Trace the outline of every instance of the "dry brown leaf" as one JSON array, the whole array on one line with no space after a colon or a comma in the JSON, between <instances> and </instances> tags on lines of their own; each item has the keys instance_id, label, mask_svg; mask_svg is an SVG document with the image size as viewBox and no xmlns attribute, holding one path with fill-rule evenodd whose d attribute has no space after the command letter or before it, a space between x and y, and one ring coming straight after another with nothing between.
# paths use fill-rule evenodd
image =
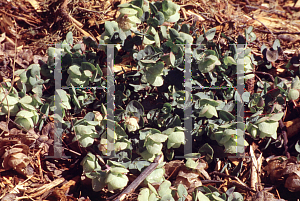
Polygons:
<instances>
[{"instance_id":1,"label":"dry brown leaf","mask_svg":"<svg viewBox=\"0 0 300 201\"><path fill-rule=\"evenodd\" d=\"M39 2L38 2L35 0L27 0L27 3L28 1L37 12L42 12Z\"/></svg>"},{"instance_id":2,"label":"dry brown leaf","mask_svg":"<svg viewBox=\"0 0 300 201\"><path fill-rule=\"evenodd\" d=\"M208 164L205 162L199 162L197 166L197 168L198 172L202 174L205 178L205 179L210 180L211 180L211 178L205 169L209 168L208 167Z\"/></svg>"},{"instance_id":3,"label":"dry brown leaf","mask_svg":"<svg viewBox=\"0 0 300 201\"><path fill-rule=\"evenodd\" d=\"M167 177L170 177L171 175L176 176L181 168L181 167L185 167L185 165L183 161L178 160L174 160L169 162L164 166L165 170L165 173Z\"/></svg>"},{"instance_id":4,"label":"dry brown leaf","mask_svg":"<svg viewBox=\"0 0 300 201\"><path fill-rule=\"evenodd\" d=\"M32 128L26 133L28 134L24 135L23 136L21 139L22 143L27 144L25 145L30 145L36 141L39 137L38 133L37 135L33 128Z\"/></svg>"},{"instance_id":5,"label":"dry brown leaf","mask_svg":"<svg viewBox=\"0 0 300 201\"><path fill-rule=\"evenodd\" d=\"M3 168L7 169L13 169L17 171L19 173L24 175L28 175L30 173L29 169L28 165L30 160L28 156L29 148L27 145L21 144L17 144L13 146L9 148L8 147L6 151L3 155L2 158L4 159L2 163Z\"/></svg>"},{"instance_id":6,"label":"dry brown leaf","mask_svg":"<svg viewBox=\"0 0 300 201\"><path fill-rule=\"evenodd\" d=\"M300 165L296 157L292 157L288 159L275 157L275 159L271 159L268 163L268 165L264 168L270 176L270 180L273 182L277 182L283 180L287 177L285 181L285 186L289 191L293 192L300 191Z\"/></svg>"},{"instance_id":7,"label":"dry brown leaf","mask_svg":"<svg viewBox=\"0 0 300 201\"><path fill-rule=\"evenodd\" d=\"M5 39L6 38L5 33L2 33L0 36L0 43L2 43Z\"/></svg>"},{"instance_id":8,"label":"dry brown leaf","mask_svg":"<svg viewBox=\"0 0 300 201\"><path fill-rule=\"evenodd\" d=\"M192 192L195 188L202 185L202 183L200 179L199 178L199 173L194 170L186 169L188 168L184 167L179 172L175 181L175 186L179 186L177 185L182 184L188 189L188 192Z\"/></svg>"},{"instance_id":9,"label":"dry brown leaf","mask_svg":"<svg viewBox=\"0 0 300 201\"><path fill-rule=\"evenodd\" d=\"M42 130L42 135L46 135L49 136L50 139L54 139L55 131L55 127L54 123L51 122L47 124Z\"/></svg>"},{"instance_id":10,"label":"dry brown leaf","mask_svg":"<svg viewBox=\"0 0 300 201\"><path fill-rule=\"evenodd\" d=\"M58 179L57 179L48 184L46 184L38 188L32 190L30 196L31 198L39 196L50 190L60 184L66 180L64 178L60 178Z\"/></svg>"},{"instance_id":11,"label":"dry brown leaf","mask_svg":"<svg viewBox=\"0 0 300 201\"><path fill-rule=\"evenodd\" d=\"M33 53L31 49L24 49L22 55L21 54L22 59L27 60L25 61L31 62L33 59Z\"/></svg>"},{"instance_id":12,"label":"dry brown leaf","mask_svg":"<svg viewBox=\"0 0 300 201\"><path fill-rule=\"evenodd\" d=\"M7 122L1 121L0 124L0 129L6 132L10 132L9 131L8 127Z\"/></svg>"},{"instance_id":13,"label":"dry brown leaf","mask_svg":"<svg viewBox=\"0 0 300 201\"><path fill-rule=\"evenodd\" d=\"M289 191L293 192L300 191L300 177L298 175L294 174L290 176L286 179L285 186Z\"/></svg>"},{"instance_id":14,"label":"dry brown leaf","mask_svg":"<svg viewBox=\"0 0 300 201\"><path fill-rule=\"evenodd\" d=\"M266 191L260 191L256 193L257 194L252 197L252 201L267 201L265 200L272 201L286 201L283 199L276 199L273 194Z\"/></svg>"},{"instance_id":15,"label":"dry brown leaf","mask_svg":"<svg viewBox=\"0 0 300 201\"><path fill-rule=\"evenodd\" d=\"M288 138L290 138L297 134L300 129L300 118L295 118L297 119L294 119L290 121L284 122L285 125L287 129L287 134Z\"/></svg>"}]
</instances>

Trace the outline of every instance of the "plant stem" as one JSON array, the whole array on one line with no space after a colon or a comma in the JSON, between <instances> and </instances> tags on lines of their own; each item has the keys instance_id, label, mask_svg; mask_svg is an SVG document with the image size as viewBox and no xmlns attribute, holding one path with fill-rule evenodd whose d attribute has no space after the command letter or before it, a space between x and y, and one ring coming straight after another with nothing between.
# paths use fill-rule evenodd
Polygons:
<instances>
[{"instance_id":1,"label":"plant stem","mask_svg":"<svg viewBox=\"0 0 300 201\"><path fill-rule=\"evenodd\" d=\"M135 180L121 193L112 201L121 201L125 198L127 194L134 192L135 189L139 186L141 182L143 182L145 178L153 172L162 161L163 159L163 154L159 155L154 159L153 163L150 164ZM109 197L108 200L110 199ZM112 197L111 199L113 199Z\"/></svg>"}]
</instances>

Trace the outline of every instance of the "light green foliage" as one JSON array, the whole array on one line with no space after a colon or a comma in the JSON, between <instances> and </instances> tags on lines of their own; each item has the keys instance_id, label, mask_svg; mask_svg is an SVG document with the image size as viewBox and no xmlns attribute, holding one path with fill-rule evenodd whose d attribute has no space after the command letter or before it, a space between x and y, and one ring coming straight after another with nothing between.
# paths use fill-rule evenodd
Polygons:
<instances>
[{"instance_id":1,"label":"light green foliage","mask_svg":"<svg viewBox=\"0 0 300 201\"><path fill-rule=\"evenodd\" d=\"M294 79L293 77L292 83L290 89L288 93L288 99L291 100L297 100L299 97L300 81L298 76L297 75Z\"/></svg>"},{"instance_id":2,"label":"light green foliage","mask_svg":"<svg viewBox=\"0 0 300 201\"><path fill-rule=\"evenodd\" d=\"M16 75L19 75L20 77L21 78L17 81L17 85L18 89L25 93L31 91L38 95L40 97L42 96L42 92L43 84L48 82L50 80L45 80L41 79L41 68L39 64L32 64L25 70L21 69L17 71L16 70Z\"/></svg>"}]
</instances>

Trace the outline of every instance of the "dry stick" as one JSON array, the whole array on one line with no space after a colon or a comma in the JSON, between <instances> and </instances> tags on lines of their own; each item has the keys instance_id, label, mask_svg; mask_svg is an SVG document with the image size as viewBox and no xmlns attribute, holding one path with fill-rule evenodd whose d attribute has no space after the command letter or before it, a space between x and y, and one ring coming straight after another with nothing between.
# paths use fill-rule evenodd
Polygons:
<instances>
[{"instance_id":1,"label":"dry stick","mask_svg":"<svg viewBox=\"0 0 300 201\"><path fill-rule=\"evenodd\" d=\"M81 28L83 25L75 19L70 15L69 14L67 11L68 0L64 0L64 1L61 6L60 11L61 11L61 15L70 22L73 23L73 24L80 32L86 36L88 36L92 37L89 33L82 29Z\"/></svg>"},{"instance_id":2,"label":"dry stick","mask_svg":"<svg viewBox=\"0 0 300 201\"><path fill-rule=\"evenodd\" d=\"M16 125L27 132L30 131L28 130L24 127L16 123L12 120L9 118L9 121Z\"/></svg>"},{"instance_id":3,"label":"dry stick","mask_svg":"<svg viewBox=\"0 0 300 201\"><path fill-rule=\"evenodd\" d=\"M218 176L228 177L236 180L239 182L234 181L230 182L233 183L241 188L248 190L252 192L256 192L256 191L250 188L245 184L237 177L236 176L228 175L224 173L216 172L218 171L214 171L209 174L211 174L220 175Z\"/></svg>"},{"instance_id":4,"label":"dry stick","mask_svg":"<svg viewBox=\"0 0 300 201\"><path fill-rule=\"evenodd\" d=\"M202 185L203 184L216 183L223 183L226 181L222 180L201 180Z\"/></svg>"},{"instance_id":5,"label":"dry stick","mask_svg":"<svg viewBox=\"0 0 300 201\"><path fill-rule=\"evenodd\" d=\"M300 34L300 32L296 32L282 31L274 31L273 34ZM263 30L257 29L259 28L253 28L255 29L261 31L259 32L269 33L269 31Z\"/></svg>"},{"instance_id":6,"label":"dry stick","mask_svg":"<svg viewBox=\"0 0 300 201\"><path fill-rule=\"evenodd\" d=\"M87 150L94 154L97 158L101 164L102 166L106 166L106 164L102 157L93 149L91 147L87 147L86 150Z\"/></svg>"},{"instance_id":7,"label":"dry stick","mask_svg":"<svg viewBox=\"0 0 300 201\"><path fill-rule=\"evenodd\" d=\"M153 163L150 164L135 180L116 198L112 201L122 201L126 196L126 195L131 193L135 191L135 190L145 178L153 172L162 161L163 159L163 154L159 155L154 159Z\"/></svg>"},{"instance_id":8,"label":"dry stick","mask_svg":"<svg viewBox=\"0 0 300 201\"><path fill-rule=\"evenodd\" d=\"M99 11L95 11L80 7L76 7L76 9L83 10L84 11L91 12L99 14L102 14L113 18L114 16L104 13L106 12Z\"/></svg>"},{"instance_id":9,"label":"dry stick","mask_svg":"<svg viewBox=\"0 0 300 201\"><path fill-rule=\"evenodd\" d=\"M290 158L290 153L288 151L288 147L287 143L288 145L288 140L287 136L286 127L283 122L281 118L279 121L279 125L281 129L284 140L284 148L285 150L283 154L285 154L287 158Z\"/></svg>"},{"instance_id":10,"label":"dry stick","mask_svg":"<svg viewBox=\"0 0 300 201\"><path fill-rule=\"evenodd\" d=\"M260 21L258 19L254 18L253 14L252 17L251 15L252 19L257 20L259 22L271 33L274 38L277 38L271 30ZM286 59L289 57L283 52L283 55L285 58Z\"/></svg>"},{"instance_id":11,"label":"dry stick","mask_svg":"<svg viewBox=\"0 0 300 201\"><path fill-rule=\"evenodd\" d=\"M252 18L253 19L259 22L271 33L274 38L276 38L276 37L272 31L259 20L255 18L253 17L255 16L251 16Z\"/></svg>"},{"instance_id":12,"label":"dry stick","mask_svg":"<svg viewBox=\"0 0 300 201\"><path fill-rule=\"evenodd\" d=\"M254 6L246 5L245 7L249 9L256 10L260 9L262 12L275 13L275 14L283 16L284 12L285 11L274 10L270 10L262 9L258 7Z\"/></svg>"}]
</instances>

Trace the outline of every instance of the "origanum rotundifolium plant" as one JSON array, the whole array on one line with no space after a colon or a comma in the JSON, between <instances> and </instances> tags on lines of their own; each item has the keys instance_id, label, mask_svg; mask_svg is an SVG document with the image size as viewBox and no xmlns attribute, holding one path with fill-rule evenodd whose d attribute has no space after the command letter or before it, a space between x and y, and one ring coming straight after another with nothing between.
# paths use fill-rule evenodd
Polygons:
<instances>
[{"instance_id":1,"label":"origanum rotundifolium plant","mask_svg":"<svg viewBox=\"0 0 300 201\"><path fill-rule=\"evenodd\" d=\"M255 35L250 28L245 31L245 45L242 49L239 43L224 36L231 44L229 49L223 54L221 49L213 40L217 29L204 30L202 35L194 34L195 30L188 25L180 23L179 6L172 1L152 2L138 0L119 5L120 15L116 21L107 21L104 26L105 30L99 43L85 37L84 42L87 48L99 48L106 51L106 46L100 44L115 44L115 62L122 60L122 55L118 54L119 50L123 50L133 57L137 64L137 70L129 74L120 75L116 78L124 81L116 85L116 108L113 120L107 117L105 102L101 103L100 110L87 113L83 120L74 120L72 130L75 134L74 141L78 141L83 148L92 147L99 155L108 156L113 151L116 155L116 159L107 161L106 168L100 167L97 157L90 152L81 163L84 169L84 174L92 180L93 190L100 191L106 184L109 190L123 189L128 183L127 172L141 171L153 161L156 156L163 153L170 161L174 156L174 149L179 149L185 145L185 130L183 122L183 115L187 93L183 88L184 82L176 83L169 76L179 77L183 75L185 54L191 54L192 79L192 86L223 85L230 87L223 91L200 91L192 94L192 98L194 133L201 135L206 132L209 138L224 147L225 153L234 153L243 152L248 143L243 139L243 133L236 133L237 123L235 114L237 100L250 107L255 114L247 120L246 129L254 137L269 137L276 138L278 123L283 114L278 110L274 110L267 115L261 115L265 105L259 103L266 100L266 94L260 98L251 99L247 94L239 94L234 91L234 87L239 80L231 78L237 73L237 66L240 52L244 52L244 70L248 75L237 79L250 79L254 77L253 70L253 65L255 61L246 43L255 40ZM76 87L81 86L100 85L104 87L106 83L94 52L87 52L92 60L87 62L85 52L77 45L73 45L70 33L62 49L64 57L63 72L67 79L66 85L73 86L69 91L71 101L78 109L82 108L86 94ZM163 104L162 108L145 110L143 101L148 97L155 97L154 89L165 86L163 98L170 101ZM164 186L169 186L161 166L147 178L146 182L150 189L151 183L160 183ZM173 199L172 194L164 195L158 192L146 190L141 191L146 193L140 196L148 198L156 197L162 200L167 199ZM204 196L209 200L220 196L226 200L226 196L208 191L197 191L196 200ZM198 149L201 154L209 149L209 161L213 160L213 149L207 143L204 149ZM113 136L108 136L107 128L109 124L114 126ZM114 145L112 150L108 150L108 145L111 140ZM166 22L175 22L173 27L165 26ZM194 44L198 45L185 48L187 44ZM136 96L135 93L143 93L147 92L141 96ZM69 110L66 103L65 109Z\"/></svg>"}]
</instances>

